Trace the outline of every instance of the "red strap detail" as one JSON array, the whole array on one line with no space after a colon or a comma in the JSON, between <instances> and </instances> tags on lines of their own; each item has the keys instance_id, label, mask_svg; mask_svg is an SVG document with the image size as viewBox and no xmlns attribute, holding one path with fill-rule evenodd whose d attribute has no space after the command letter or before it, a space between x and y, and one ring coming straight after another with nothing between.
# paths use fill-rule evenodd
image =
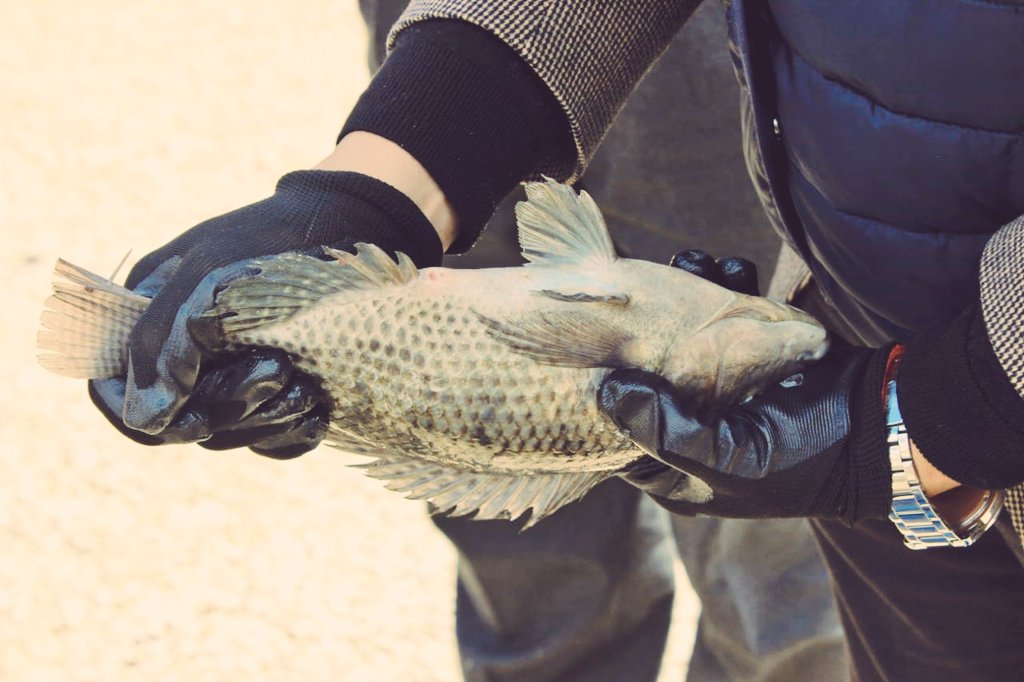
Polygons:
<instances>
[{"instance_id":1,"label":"red strap detail","mask_svg":"<svg viewBox=\"0 0 1024 682\"><path fill-rule=\"evenodd\" d=\"M883 377L882 388L882 395L883 407L887 407L887 387L890 381L895 379L898 369L899 364L904 352L905 346L901 344L896 344L892 348L888 357Z\"/></svg>"}]
</instances>

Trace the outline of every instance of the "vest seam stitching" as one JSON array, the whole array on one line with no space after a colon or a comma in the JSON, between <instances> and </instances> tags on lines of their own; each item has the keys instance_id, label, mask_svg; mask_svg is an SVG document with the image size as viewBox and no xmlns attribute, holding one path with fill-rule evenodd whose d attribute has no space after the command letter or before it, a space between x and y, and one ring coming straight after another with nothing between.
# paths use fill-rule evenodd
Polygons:
<instances>
[{"instance_id":1,"label":"vest seam stitching","mask_svg":"<svg viewBox=\"0 0 1024 682\"><path fill-rule=\"evenodd\" d=\"M994 232L928 229L919 231L900 226L890 221L872 217L841 208L820 189L801 169L787 152L787 162L792 170L799 175L801 179L826 201L831 208L840 213L851 218L868 222L876 225L903 233L926 236L940 237L944 236L957 237L977 237L987 239L991 238Z\"/></svg>"},{"instance_id":2,"label":"vest seam stitching","mask_svg":"<svg viewBox=\"0 0 1024 682\"><path fill-rule=\"evenodd\" d=\"M845 90L863 100L872 108L876 108L890 115L903 119L919 121L935 125L1019 140L1024 138L1024 126L1019 127L1012 131L995 130L966 124L944 121L923 115L900 112L883 104L855 86L848 83L826 73L810 62L793 46L783 38L783 42L789 53L804 64L813 74L829 84Z\"/></svg>"}]
</instances>

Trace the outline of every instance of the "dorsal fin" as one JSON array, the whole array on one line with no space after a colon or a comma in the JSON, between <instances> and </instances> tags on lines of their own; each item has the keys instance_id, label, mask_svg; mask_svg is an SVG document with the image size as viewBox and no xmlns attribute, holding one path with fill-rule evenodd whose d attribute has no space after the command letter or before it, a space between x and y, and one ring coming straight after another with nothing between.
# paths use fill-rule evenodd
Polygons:
<instances>
[{"instance_id":1,"label":"dorsal fin","mask_svg":"<svg viewBox=\"0 0 1024 682\"><path fill-rule=\"evenodd\" d=\"M527 202L518 202L515 209L519 231L519 240L523 256L533 265L554 265L577 264L599 267L608 265L617 258L606 224L596 204L585 191L577 195L570 186L546 178L545 182L526 183Z\"/></svg>"},{"instance_id":2,"label":"dorsal fin","mask_svg":"<svg viewBox=\"0 0 1024 682\"><path fill-rule=\"evenodd\" d=\"M258 274L232 281L217 297L217 305L210 315L222 318L222 327L225 333L232 334L279 322L327 296L343 291L368 290L406 284L417 276L418 270L407 255L399 251L397 263L378 247L372 244L358 243L355 254L326 247L323 251L337 260L326 261L302 254L286 253L254 261Z\"/></svg>"},{"instance_id":3,"label":"dorsal fin","mask_svg":"<svg viewBox=\"0 0 1024 682\"><path fill-rule=\"evenodd\" d=\"M397 263L389 257L385 251L375 245L362 242L355 244L356 254L324 246L324 252L352 270L346 270L345 275L349 282L343 288L369 288L405 284L416 277L418 270L407 255L401 252L396 253L398 259ZM362 276L358 278L355 273Z\"/></svg>"}]
</instances>

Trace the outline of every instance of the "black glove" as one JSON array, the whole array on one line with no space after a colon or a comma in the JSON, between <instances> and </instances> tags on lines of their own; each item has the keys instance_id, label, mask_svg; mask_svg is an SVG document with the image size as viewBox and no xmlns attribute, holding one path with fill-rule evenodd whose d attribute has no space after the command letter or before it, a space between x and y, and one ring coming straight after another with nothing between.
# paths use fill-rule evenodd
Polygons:
<instances>
[{"instance_id":1,"label":"black glove","mask_svg":"<svg viewBox=\"0 0 1024 682\"><path fill-rule=\"evenodd\" d=\"M624 477L672 512L743 518L782 517L838 518L849 524L864 518L886 518L891 500L891 482L881 404L881 389L886 353L860 348L838 348L803 374L803 383L793 386L780 385L714 419L702 420L668 382L658 376L637 370L618 370L607 378L599 390L600 407L645 451L659 462L640 460ZM710 487L710 500L694 500L689 491L702 489L686 479L694 476Z\"/></svg>"},{"instance_id":2,"label":"black glove","mask_svg":"<svg viewBox=\"0 0 1024 682\"><path fill-rule=\"evenodd\" d=\"M600 408L650 456L639 460L622 477L650 495L672 513L749 518L774 517L829 517L850 523L863 518L885 518L892 499L881 392L888 349L874 350L846 346L834 347L824 359L793 380L772 387L753 399L718 416L700 416L680 393L661 376L630 368L613 372L603 381L598 394ZM746 282L744 293L756 294L756 273L744 273L744 260L724 259L729 275L716 274L713 260L701 252L680 252L672 263L725 286L738 281Z\"/></svg>"},{"instance_id":3,"label":"black glove","mask_svg":"<svg viewBox=\"0 0 1024 682\"><path fill-rule=\"evenodd\" d=\"M704 251L691 249L677 252L670 261L671 266L679 268L738 293L754 296L759 294L757 269L755 264L745 259L737 257L729 257L716 260Z\"/></svg>"},{"instance_id":4,"label":"black glove","mask_svg":"<svg viewBox=\"0 0 1024 682\"><path fill-rule=\"evenodd\" d=\"M201 315L212 307L216 294L233 279L251 272L250 259L285 252L299 252L323 257L322 245L349 250L357 242L374 243L389 252L403 251L420 267L440 264L443 246L431 225L411 200L386 184L355 172L299 171L282 177L272 197L198 225L144 258L130 272L125 286L154 299L131 333L129 376L90 382L90 395L97 406L121 432L144 444L199 441L214 450L251 444L258 453L290 458L315 447L326 431L327 401L313 380L297 373L284 352L256 349L234 354L215 354L202 341L210 333Z\"/></svg>"}]
</instances>

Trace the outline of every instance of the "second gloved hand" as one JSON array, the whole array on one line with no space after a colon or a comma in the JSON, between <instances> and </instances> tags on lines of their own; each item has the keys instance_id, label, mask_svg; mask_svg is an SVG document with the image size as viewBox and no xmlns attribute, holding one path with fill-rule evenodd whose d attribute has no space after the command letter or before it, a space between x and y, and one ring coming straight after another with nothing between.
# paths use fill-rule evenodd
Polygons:
<instances>
[{"instance_id":1,"label":"second gloved hand","mask_svg":"<svg viewBox=\"0 0 1024 682\"><path fill-rule=\"evenodd\" d=\"M670 512L742 518L797 517L835 518L850 523L866 518L886 518L891 500L891 478L885 442L886 431L881 408L881 389L886 353L862 348L834 348L826 358L804 371L800 385L775 385L748 402L715 417L699 417L685 399L662 377L638 370L620 370L611 374L599 388L600 407L655 461L641 460L623 478L649 493ZM686 477L697 477L710 488L710 499L695 502L686 495L693 485Z\"/></svg>"},{"instance_id":2,"label":"second gloved hand","mask_svg":"<svg viewBox=\"0 0 1024 682\"><path fill-rule=\"evenodd\" d=\"M154 299L133 330L129 346L128 376L90 382L90 395L107 418L124 433L143 443L206 441L211 448L255 444L262 453L287 457L309 448L322 438L326 415L320 390L304 377L295 374L286 355L256 351L214 358L196 337L202 337L202 315L212 307L217 292L233 279L248 272L251 259L289 251L321 256L323 246L350 250L358 242L373 243L389 252L404 251L420 268L441 263L442 245L432 226L412 201L387 184L357 173L325 171L297 171L284 176L270 198L200 224L142 259L130 273L125 286Z\"/></svg>"},{"instance_id":3,"label":"second gloved hand","mask_svg":"<svg viewBox=\"0 0 1024 682\"><path fill-rule=\"evenodd\" d=\"M634 369L616 370L605 379L598 392L600 408L650 456L637 462L622 478L647 492L669 512L744 518L785 517L833 517L851 523L863 518L885 518L891 501L891 485L881 391L888 351L839 346L801 375L799 382L774 385L755 398L720 415L700 415L670 383L658 375ZM723 258L721 267L702 252L681 252L672 264L744 293L756 294L756 277L744 272L744 261ZM693 500L693 489L711 490L709 499ZM695 486L691 478L700 479L706 486Z\"/></svg>"}]
</instances>

